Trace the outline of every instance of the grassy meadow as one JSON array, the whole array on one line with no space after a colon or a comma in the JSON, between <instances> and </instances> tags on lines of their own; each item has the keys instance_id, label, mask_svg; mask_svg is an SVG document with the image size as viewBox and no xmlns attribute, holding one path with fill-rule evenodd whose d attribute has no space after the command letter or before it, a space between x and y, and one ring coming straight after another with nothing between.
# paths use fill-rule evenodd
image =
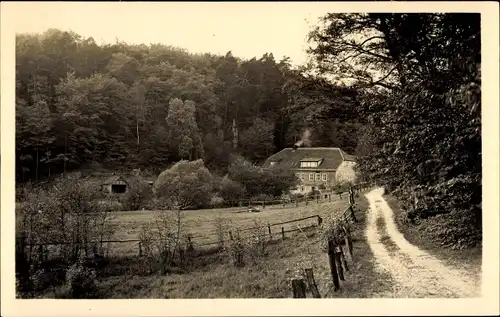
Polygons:
<instances>
[{"instance_id":1,"label":"grassy meadow","mask_svg":"<svg viewBox=\"0 0 500 317\"><path fill-rule=\"evenodd\" d=\"M188 210L182 212L182 222L185 232L193 235L194 246L216 242L216 219L220 217L229 219L235 227L242 229L254 227L256 221L266 224L272 224L317 215L324 217L334 212L343 211L348 205L347 199L338 199L330 201L309 202L309 204L301 203L296 208L294 204L287 204L284 209L282 205L267 206L259 212L247 212L245 207L226 208L218 209ZM115 240L129 240L138 239L142 226L154 220L155 211L122 211L112 213L112 222L115 226ZM138 243L133 241L128 243L111 243L109 247L110 255L130 255L138 253ZM299 222L285 224L271 227L272 234L281 235L281 226L286 231L296 229L298 224L302 228L317 223L316 217Z\"/></svg>"},{"instance_id":2,"label":"grassy meadow","mask_svg":"<svg viewBox=\"0 0 500 317\"><path fill-rule=\"evenodd\" d=\"M267 255L258 259L255 263L249 262L243 267L234 267L222 253L207 253L199 256L187 271L172 272L166 275L149 275L141 271L141 258L136 256L111 258L110 262L99 274L98 285L102 298L116 299L123 298L291 298L290 279L296 276L298 270L310 267L314 270L315 279L322 297L358 298L391 296L390 278L375 270L370 249L363 236L367 203L363 196L357 199L357 223L353 224L352 231L355 262L348 258L349 271L345 273L345 281L341 282L341 290L333 293L333 289L327 254L322 247L319 235L315 229L299 232L288 233L285 240L277 239L267 246ZM315 203L307 206L267 209L259 213L236 213L234 209L187 211L185 218L186 223L196 234L209 233L214 230L210 220L219 214L230 217L243 227L251 226L256 218L272 223L318 214L325 218L342 212L347 205L347 200L338 200L333 202ZM118 213L114 221L124 230L118 231L124 238L136 237L140 224L152 219L153 212L126 212ZM53 288L42 296L46 298L57 297L59 289Z\"/></svg>"}]
</instances>

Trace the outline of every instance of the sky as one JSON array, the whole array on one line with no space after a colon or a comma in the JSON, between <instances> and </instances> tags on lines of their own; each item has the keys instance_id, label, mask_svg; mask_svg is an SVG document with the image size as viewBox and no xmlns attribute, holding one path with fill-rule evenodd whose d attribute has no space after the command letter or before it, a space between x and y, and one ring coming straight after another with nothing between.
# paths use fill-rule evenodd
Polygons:
<instances>
[{"instance_id":1,"label":"sky","mask_svg":"<svg viewBox=\"0 0 500 317\"><path fill-rule=\"evenodd\" d=\"M57 2L16 3L16 17L13 22L16 33L33 32L42 32L50 28L56 28L64 30L71 30L85 37L92 37L99 43L113 43L118 39L127 43L141 44L160 43L184 48L193 53L205 53L224 54L231 50L234 56L246 58L260 57L268 51L278 60L287 55L295 65L306 62L307 35L313 26L317 24L317 19L327 13L335 10L335 4L331 2L295 2L291 3L275 2L217 2L209 3L169 2L159 3L149 2L145 3L75 2L71 3Z\"/></svg>"}]
</instances>

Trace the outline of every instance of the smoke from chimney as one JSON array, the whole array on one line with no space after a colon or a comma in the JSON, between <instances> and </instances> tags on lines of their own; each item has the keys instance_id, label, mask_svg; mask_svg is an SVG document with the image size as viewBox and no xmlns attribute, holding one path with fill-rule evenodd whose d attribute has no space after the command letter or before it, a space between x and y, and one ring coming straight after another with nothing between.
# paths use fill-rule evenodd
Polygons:
<instances>
[{"instance_id":1,"label":"smoke from chimney","mask_svg":"<svg viewBox=\"0 0 500 317\"><path fill-rule=\"evenodd\" d=\"M301 136L301 139L294 144L294 150L304 145L305 146L310 146L311 144L310 138L311 134L311 132L307 127L303 132Z\"/></svg>"}]
</instances>

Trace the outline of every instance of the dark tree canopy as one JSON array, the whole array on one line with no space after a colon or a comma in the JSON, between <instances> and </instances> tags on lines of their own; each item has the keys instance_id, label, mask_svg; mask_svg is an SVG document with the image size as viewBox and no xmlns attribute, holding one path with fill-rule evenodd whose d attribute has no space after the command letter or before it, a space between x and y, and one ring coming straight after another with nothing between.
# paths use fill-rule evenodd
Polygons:
<instances>
[{"instance_id":1,"label":"dark tree canopy","mask_svg":"<svg viewBox=\"0 0 500 317\"><path fill-rule=\"evenodd\" d=\"M415 222L421 222L438 214L445 215L438 226L429 224L426 229L442 244L462 247L480 242L481 222L481 163L480 18L480 14L327 14L322 24L310 33L311 46L310 53L315 57L316 71L324 76L350 80L352 87L364 88L373 92L369 98L360 98L361 93L356 94L360 102L359 113L365 124L358 132L356 152L360 157L360 168L366 178L371 179L395 193L405 203L408 220Z\"/></svg>"},{"instance_id":2,"label":"dark tree canopy","mask_svg":"<svg viewBox=\"0 0 500 317\"><path fill-rule=\"evenodd\" d=\"M223 56L208 54L191 54L182 49L159 44L149 45L130 45L120 42L110 45L97 45L92 38L85 38L74 33L51 29L42 34L18 34L16 45L16 173L18 181L38 180L96 163L115 169L147 168L159 172L181 159L193 160L202 159L210 170L223 174L227 172L229 154L238 153L257 163L284 147L293 145L295 135L300 135L306 117L319 117L325 122L332 116L341 121L331 129L343 130L337 125L356 123L348 99L332 104L335 114L328 110L330 103L342 93L324 98L322 92L337 88L323 81L317 92L307 90L302 82L313 81L292 68L287 58L277 62L271 53L247 60L236 57L230 52ZM338 138L332 133L327 141L320 140L326 132L318 131L318 144L346 146L348 151L356 146L356 136L353 132Z\"/></svg>"}]
</instances>

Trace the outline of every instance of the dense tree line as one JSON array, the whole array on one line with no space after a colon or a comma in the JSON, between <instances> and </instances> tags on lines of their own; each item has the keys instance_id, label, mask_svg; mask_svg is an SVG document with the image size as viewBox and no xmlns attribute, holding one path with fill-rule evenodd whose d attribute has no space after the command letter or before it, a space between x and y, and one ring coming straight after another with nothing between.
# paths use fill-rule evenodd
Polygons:
<instances>
[{"instance_id":1,"label":"dense tree line","mask_svg":"<svg viewBox=\"0 0 500 317\"><path fill-rule=\"evenodd\" d=\"M148 168L158 172L177 161L203 159L208 168L221 174L227 172L229 154L240 154L257 163L286 146L291 146L300 136L305 126L316 126L312 140L314 145L342 146L346 151L353 151L356 145L357 117L351 110L357 95L354 90L324 82L310 90L314 80L303 75L301 71L293 68L286 57L277 62L271 54L248 60L237 58L229 52L224 56L205 54L191 54L182 49L163 45L130 45L118 42L111 45L97 45L92 38L85 38L73 33L52 29L42 34L18 34L16 40L16 172L18 181L38 180L93 163L97 163L117 169ZM345 90L352 93L343 95ZM326 124L318 125L318 120Z\"/></svg>"}]
</instances>

